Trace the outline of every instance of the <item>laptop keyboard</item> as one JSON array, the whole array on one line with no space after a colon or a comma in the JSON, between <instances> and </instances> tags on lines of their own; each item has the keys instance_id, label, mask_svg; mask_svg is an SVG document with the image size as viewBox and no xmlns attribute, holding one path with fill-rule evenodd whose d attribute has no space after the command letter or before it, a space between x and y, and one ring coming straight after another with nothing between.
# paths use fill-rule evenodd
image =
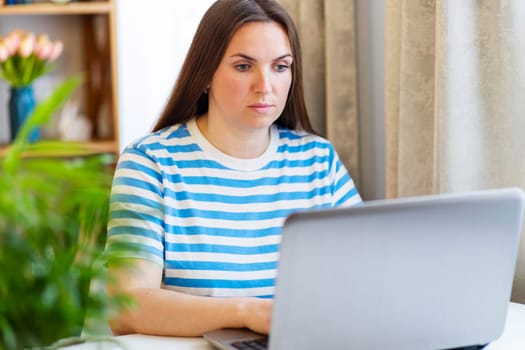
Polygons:
<instances>
[{"instance_id":1,"label":"laptop keyboard","mask_svg":"<svg viewBox=\"0 0 525 350\"><path fill-rule=\"evenodd\" d=\"M231 344L235 349L244 350L268 350L268 337L265 338L261 338L253 340L248 340L235 342ZM450 350L477 350L484 349L488 344L472 346L449 349Z\"/></svg>"},{"instance_id":2,"label":"laptop keyboard","mask_svg":"<svg viewBox=\"0 0 525 350\"><path fill-rule=\"evenodd\" d=\"M248 340L235 342L231 344L235 349L244 350L267 350L268 346L268 338L261 338L253 340Z\"/></svg>"},{"instance_id":3,"label":"laptop keyboard","mask_svg":"<svg viewBox=\"0 0 525 350\"><path fill-rule=\"evenodd\" d=\"M253 339L235 342L231 344L235 349L242 350L268 350L268 339L266 336L265 338ZM471 346L449 349L447 350L478 350L483 349L489 344L482 344L484 345Z\"/></svg>"}]
</instances>

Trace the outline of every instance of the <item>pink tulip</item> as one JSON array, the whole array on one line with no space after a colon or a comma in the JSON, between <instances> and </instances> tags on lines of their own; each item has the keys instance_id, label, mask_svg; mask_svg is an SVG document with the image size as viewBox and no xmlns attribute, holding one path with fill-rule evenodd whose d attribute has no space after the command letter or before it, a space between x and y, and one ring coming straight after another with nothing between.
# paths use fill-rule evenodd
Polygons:
<instances>
[{"instance_id":1,"label":"pink tulip","mask_svg":"<svg viewBox=\"0 0 525 350\"><path fill-rule=\"evenodd\" d=\"M35 50L36 50L40 47L45 46L52 41L50 40L49 36L46 34L39 34L36 38L35 46Z\"/></svg>"},{"instance_id":2,"label":"pink tulip","mask_svg":"<svg viewBox=\"0 0 525 350\"><path fill-rule=\"evenodd\" d=\"M53 45L52 43L48 43L46 46L42 46L37 49L35 49L34 53L37 58L44 61L49 59L51 55L53 49Z\"/></svg>"},{"instance_id":3,"label":"pink tulip","mask_svg":"<svg viewBox=\"0 0 525 350\"><path fill-rule=\"evenodd\" d=\"M37 45L44 43L48 43L50 40L49 35L45 33L41 33L36 37L36 41Z\"/></svg>"},{"instance_id":4,"label":"pink tulip","mask_svg":"<svg viewBox=\"0 0 525 350\"><path fill-rule=\"evenodd\" d=\"M50 55L49 56L49 61L53 61L57 59L59 57L63 50L63 45L62 41L56 41L53 43L53 47Z\"/></svg>"},{"instance_id":5,"label":"pink tulip","mask_svg":"<svg viewBox=\"0 0 525 350\"><path fill-rule=\"evenodd\" d=\"M34 52L34 53L36 57L42 60L47 60L50 56L53 48L53 44L50 40L48 35L46 34L41 34L37 37L35 45Z\"/></svg>"},{"instance_id":6,"label":"pink tulip","mask_svg":"<svg viewBox=\"0 0 525 350\"><path fill-rule=\"evenodd\" d=\"M9 62L10 57L16 55L17 58L15 64L6 66L8 74L3 74L2 77L12 84L31 84L33 81L49 71L52 67L47 65L48 61L54 61L60 56L63 50L63 45L62 41L51 41L48 35L44 33L37 36L32 32L28 32L20 30L14 30L4 38L0 38L0 63Z\"/></svg>"},{"instance_id":7,"label":"pink tulip","mask_svg":"<svg viewBox=\"0 0 525 350\"><path fill-rule=\"evenodd\" d=\"M3 39L8 50L8 52L10 56L15 54L18 49L20 42L20 35L18 31L14 31L10 33Z\"/></svg>"},{"instance_id":8,"label":"pink tulip","mask_svg":"<svg viewBox=\"0 0 525 350\"><path fill-rule=\"evenodd\" d=\"M2 63L7 60L7 59L9 56L7 45L6 45L4 40L0 39L0 63Z\"/></svg>"},{"instance_id":9,"label":"pink tulip","mask_svg":"<svg viewBox=\"0 0 525 350\"><path fill-rule=\"evenodd\" d=\"M18 52L20 56L25 58L30 56L33 52L35 45L35 35L32 33L27 33L21 40L18 48Z\"/></svg>"}]
</instances>

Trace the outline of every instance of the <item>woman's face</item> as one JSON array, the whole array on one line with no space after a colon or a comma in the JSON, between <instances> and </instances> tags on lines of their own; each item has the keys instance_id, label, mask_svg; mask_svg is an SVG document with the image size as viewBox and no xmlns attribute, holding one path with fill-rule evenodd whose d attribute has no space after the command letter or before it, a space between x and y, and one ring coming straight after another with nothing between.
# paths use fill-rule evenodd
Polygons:
<instances>
[{"instance_id":1,"label":"woman's face","mask_svg":"<svg viewBox=\"0 0 525 350\"><path fill-rule=\"evenodd\" d=\"M291 66L293 59L287 34L280 25L274 22L252 22L244 25L235 33L211 81L209 92L209 105L208 118L211 123L221 123L223 127L234 128L250 132L257 130L267 130L280 115L284 108L292 80Z\"/></svg>"}]
</instances>

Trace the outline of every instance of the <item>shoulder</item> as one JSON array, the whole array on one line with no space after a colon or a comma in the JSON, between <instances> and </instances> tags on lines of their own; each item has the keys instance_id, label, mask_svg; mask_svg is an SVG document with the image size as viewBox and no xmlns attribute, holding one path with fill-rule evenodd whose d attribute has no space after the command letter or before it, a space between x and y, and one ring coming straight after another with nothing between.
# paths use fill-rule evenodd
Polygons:
<instances>
[{"instance_id":1,"label":"shoulder","mask_svg":"<svg viewBox=\"0 0 525 350\"><path fill-rule=\"evenodd\" d=\"M187 129L187 125L185 124L176 124L138 138L133 141L124 149L123 153L135 153L137 152L146 154L151 157L155 158L173 150L178 147L183 147L184 145L188 145L192 143L191 136Z\"/></svg>"},{"instance_id":2,"label":"shoulder","mask_svg":"<svg viewBox=\"0 0 525 350\"><path fill-rule=\"evenodd\" d=\"M321 136L313 134L300 130L292 130L281 127L278 127L279 132L281 145L290 148L290 147L299 150L297 151L316 150L323 150L327 151L331 153L334 152L333 145L325 138Z\"/></svg>"}]
</instances>

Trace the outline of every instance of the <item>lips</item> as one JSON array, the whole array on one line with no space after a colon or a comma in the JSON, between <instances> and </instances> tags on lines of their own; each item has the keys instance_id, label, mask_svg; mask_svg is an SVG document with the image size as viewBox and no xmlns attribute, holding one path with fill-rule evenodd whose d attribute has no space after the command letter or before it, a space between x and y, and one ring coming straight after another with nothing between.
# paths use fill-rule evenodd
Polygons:
<instances>
[{"instance_id":1,"label":"lips","mask_svg":"<svg viewBox=\"0 0 525 350\"><path fill-rule=\"evenodd\" d=\"M273 107L273 105L264 103L255 103L257 104L252 104L248 106L248 108L260 114L264 114L270 111Z\"/></svg>"}]
</instances>

